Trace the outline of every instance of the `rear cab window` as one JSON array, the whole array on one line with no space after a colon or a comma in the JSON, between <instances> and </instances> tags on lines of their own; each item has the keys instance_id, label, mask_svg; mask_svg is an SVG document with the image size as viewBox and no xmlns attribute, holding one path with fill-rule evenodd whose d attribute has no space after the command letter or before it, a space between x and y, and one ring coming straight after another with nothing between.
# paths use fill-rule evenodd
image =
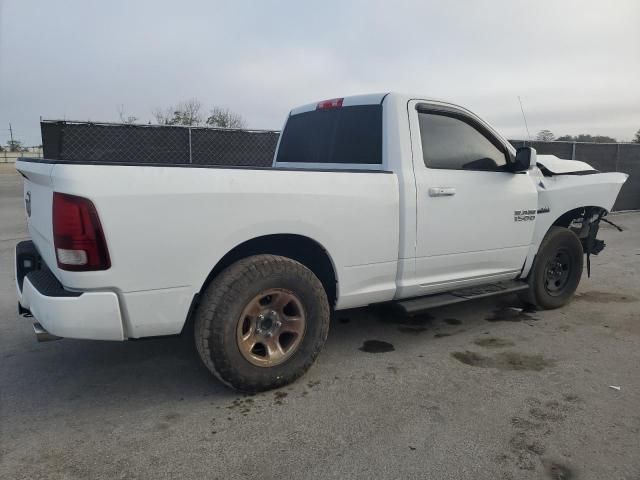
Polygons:
<instances>
[{"instance_id":1,"label":"rear cab window","mask_svg":"<svg viewBox=\"0 0 640 480\"><path fill-rule=\"evenodd\" d=\"M342 106L340 98L340 105L321 108L322 102L313 110L290 115L281 136L275 163L287 166L342 169L347 168L363 168L380 169L382 165L382 104Z\"/></svg>"}]
</instances>

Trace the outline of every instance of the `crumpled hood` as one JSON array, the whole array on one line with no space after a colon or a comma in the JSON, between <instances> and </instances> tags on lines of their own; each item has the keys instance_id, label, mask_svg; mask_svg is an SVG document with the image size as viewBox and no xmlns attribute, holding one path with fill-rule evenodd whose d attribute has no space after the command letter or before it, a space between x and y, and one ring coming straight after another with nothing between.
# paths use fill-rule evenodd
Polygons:
<instances>
[{"instance_id":1,"label":"crumpled hood","mask_svg":"<svg viewBox=\"0 0 640 480\"><path fill-rule=\"evenodd\" d=\"M553 155L537 155L537 164L538 166L547 170L551 173L556 175L590 171L597 172L597 170L592 167L587 163L575 160L569 160L561 159Z\"/></svg>"}]
</instances>

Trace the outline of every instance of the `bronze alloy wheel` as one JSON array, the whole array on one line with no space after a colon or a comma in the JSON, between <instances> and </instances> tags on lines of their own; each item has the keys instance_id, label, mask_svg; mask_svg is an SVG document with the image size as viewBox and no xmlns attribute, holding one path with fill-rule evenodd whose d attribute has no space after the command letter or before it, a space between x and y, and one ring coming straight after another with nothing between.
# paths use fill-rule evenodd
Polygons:
<instances>
[{"instance_id":1,"label":"bronze alloy wheel","mask_svg":"<svg viewBox=\"0 0 640 480\"><path fill-rule=\"evenodd\" d=\"M270 367L281 364L291 357L297 350L304 336L306 324L306 316L300 300L292 291L281 289L270 289L260 293L251 300L244 309L238 321L236 338L239 350L243 357L252 364L261 367Z\"/></svg>"}]
</instances>

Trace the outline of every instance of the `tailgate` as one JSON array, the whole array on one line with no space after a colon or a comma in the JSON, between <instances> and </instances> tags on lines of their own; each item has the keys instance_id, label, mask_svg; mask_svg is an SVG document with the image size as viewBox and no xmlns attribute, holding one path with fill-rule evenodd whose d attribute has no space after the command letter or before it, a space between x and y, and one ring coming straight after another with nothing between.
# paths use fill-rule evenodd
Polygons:
<instances>
[{"instance_id":1,"label":"tailgate","mask_svg":"<svg viewBox=\"0 0 640 480\"><path fill-rule=\"evenodd\" d=\"M37 249L47 265L54 268L57 264L53 244L52 207L53 190L51 176L51 172L55 165L36 161L19 160L16 164L16 168L24 178L24 202L29 234Z\"/></svg>"}]
</instances>

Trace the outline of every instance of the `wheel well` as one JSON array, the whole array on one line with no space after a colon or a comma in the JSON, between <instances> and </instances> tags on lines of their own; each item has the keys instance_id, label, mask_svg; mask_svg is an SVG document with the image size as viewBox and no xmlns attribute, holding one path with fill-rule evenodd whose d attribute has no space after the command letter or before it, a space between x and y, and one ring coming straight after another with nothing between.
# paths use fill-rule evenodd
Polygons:
<instances>
[{"instance_id":1,"label":"wheel well","mask_svg":"<svg viewBox=\"0 0 640 480\"><path fill-rule=\"evenodd\" d=\"M606 215L606 209L601 207L591 206L583 206L571 210L566 212L556 219L552 225L553 226L559 226L567 228L571 225L574 220L578 219L582 219L591 215L591 214L598 213L603 210Z\"/></svg>"},{"instance_id":2,"label":"wheel well","mask_svg":"<svg viewBox=\"0 0 640 480\"><path fill-rule=\"evenodd\" d=\"M321 282L327 295L330 305L334 307L337 296L337 278L333 264L328 253L319 243L305 236L292 234L273 234L259 237L249 240L237 246L227 253L216 265L206 279L201 291L223 270L240 259L259 254L268 254L277 255L293 259L303 264L315 274Z\"/></svg>"}]
</instances>

